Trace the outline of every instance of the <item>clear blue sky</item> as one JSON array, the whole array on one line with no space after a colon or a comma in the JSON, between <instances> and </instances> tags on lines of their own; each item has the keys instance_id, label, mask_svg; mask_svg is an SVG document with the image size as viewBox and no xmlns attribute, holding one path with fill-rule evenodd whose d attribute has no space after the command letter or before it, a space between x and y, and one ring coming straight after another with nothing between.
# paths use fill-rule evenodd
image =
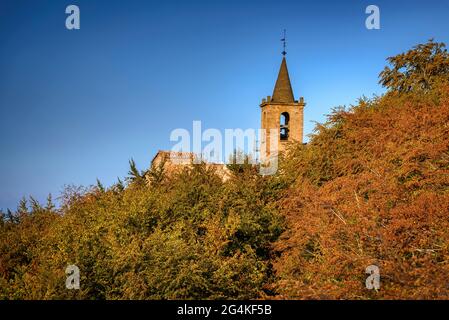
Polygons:
<instances>
[{"instance_id":1,"label":"clear blue sky","mask_svg":"<svg viewBox=\"0 0 449 320\"><path fill-rule=\"evenodd\" d=\"M16 208L20 197L31 195L43 201L49 192L57 196L65 184L91 185L99 178L106 186L127 175L129 158L134 158L140 168L147 168L157 149L168 149L174 144L169 141L170 132L176 128L191 128L193 120L201 120L204 128L259 128L259 105L261 98L271 94L281 60L281 32L286 27L288 35L288 66L296 98L303 95L307 103L305 111L305 134L312 132L314 121L322 121L333 106L353 104L362 95L370 96L384 92L377 82L378 73L384 68L386 57L402 52L433 37L438 41L449 42L449 1L233 1L127 1L63 0L42 1L0 0L0 208ZM79 5L81 13L81 29L69 31L65 27L65 7L71 4ZM365 29L365 8L370 4L379 5L381 12L381 30Z\"/></svg>"}]
</instances>

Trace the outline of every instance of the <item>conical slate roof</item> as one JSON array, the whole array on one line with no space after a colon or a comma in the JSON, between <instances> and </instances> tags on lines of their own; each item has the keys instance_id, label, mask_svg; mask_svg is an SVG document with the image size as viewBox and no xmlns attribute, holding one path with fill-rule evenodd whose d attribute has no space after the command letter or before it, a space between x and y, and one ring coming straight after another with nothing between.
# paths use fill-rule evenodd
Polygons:
<instances>
[{"instance_id":1,"label":"conical slate roof","mask_svg":"<svg viewBox=\"0 0 449 320\"><path fill-rule=\"evenodd\" d=\"M278 76L273 93L271 102L286 103L294 103L294 98L293 91L291 85L288 71L285 57L283 57L281 65Z\"/></svg>"}]
</instances>

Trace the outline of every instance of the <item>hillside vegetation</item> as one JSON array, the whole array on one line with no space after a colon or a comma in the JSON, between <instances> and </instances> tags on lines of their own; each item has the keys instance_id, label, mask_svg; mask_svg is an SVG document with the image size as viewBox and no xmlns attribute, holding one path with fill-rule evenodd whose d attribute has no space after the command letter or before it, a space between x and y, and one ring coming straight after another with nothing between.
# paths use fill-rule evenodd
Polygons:
<instances>
[{"instance_id":1,"label":"hillside vegetation","mask_svg":"<svg viewBox=\"0 0 449 320\"><path fill-rule=\"evenodd\" d=\"M107 189L99 182L90 188L68 187L61 196L62 207L54 208L50 196L45 206L32 199L20 203L17 210L3 213L0 222L0 298L9 299L365 299L449 299L449 58L443 44L430 41L388 60L390 64L380 75L380 82L388 89L384 96L360 100L356 106L334 109L324 124L318 124L307 145L293 144L281 158L277 175L262 177L252 165L229 165L232 177L223 183L211 167L195 165L169 177L158 167L141 173L132 161L128 179ZM72 264L80 267L81 290L66 290L66 267ZM381 283L379 291L365 288L366 268L371 265L379 266Z\"/></svg>"}]
</instances>

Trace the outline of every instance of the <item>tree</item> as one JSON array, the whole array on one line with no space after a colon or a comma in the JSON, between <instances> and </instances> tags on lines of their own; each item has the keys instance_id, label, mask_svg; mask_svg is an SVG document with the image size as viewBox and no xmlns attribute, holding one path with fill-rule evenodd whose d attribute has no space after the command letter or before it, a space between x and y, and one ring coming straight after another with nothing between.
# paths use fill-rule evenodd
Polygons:
<instances>
[{"instance_id":1,"label":"tree","mask_svg":"<svg viewBox=\"0 0 449 320\"><path fill-rule=\"evenodd\" d=\"M132 182L136 182L138 184L142 183L144 180L145 173L138 170L135 162L132 158L130 161L129 159L130 170L128 173L129 177L126 179Z\"/></svg>"},{"instance_id":2,"label":"tree","mask_svg":"<svg viewBox=\"0 0 449 320\"><path fill-rule=\"evenodd\" d=\"M274 246L273 256L281 256L273 263L277 279L275 291L285 298L318 299L448 299L447 280L448 273L449 223L447 216L449 209L448 143L449 85L439 85L429 94L389 94L369 100L361 99L357 105L347 109L338 109L312 134L307 147L299 146L287 153L288 170L282 162L278 171L283 175L297 177L278 205L286 220L286 231ZM365 269L372 264L381 268L381 291L367 290Z\"/></svg>"},{"instance_id":3,"label":"tree","mask_svg":"<svg viewBox=\"0 0 449 320\"><path fill-rule=\"evenodd\" d=\"M124 191L125 187L123 182L118 176L117 181L118 182L114 185L113 189L117 192L119 193Z\"/></svg>"},{"instance_id":4,"label":"tree","mask_svg":"<svg viewBox=\"0 0 449 320\"><path fill-rule=\"evenodd\" d=\"M151 166L151 167L147 172L147 178L150 184L152 185L161 183L164 180L165 176L165 167L166 159L164 158L159 164L158 166Z\"/></svg>"},{"instance_id":5,"label":"tree","mask_svg":"<svg viewBox=\"0 0 449 320\"><path fill-rule=\"evenodd\" d=\"M433 88L436 83L449 80L449 56L444 43L438 43L430 39L427 43L417 45L407 52L388 58L387 61L391 64L391 68L387 66L384 69L379 75L380 78L379 83L385 87L392 91L399 92L422 91L426 92Z\"/></svg>"},{"instance_id":6,"label":"tree","mask_svg":"<svg viewBox=\"0 0 449 320\"><path fill-rule=\"evenodd\" d=\"M20 201L17 209L17 213L20 215L25 215L29 213L28 208L27 201L25 197L23 197Z\"/></svg>"},{"instance_id":7,"label":"tree","mask_svg":"<svg viewBox=\"0 0 449 320\"><path fill-rule=\"evenodd\" d=\"M250 155L244 154L242 151L234 150L233 154L229 156L229 164L227 164L227 168L235 175L237 175L247 172L245 173L257 174L257 169L256 165L254 165Z\"/></svg>"},{"instance_id":8,"label":"tree","mask_svg":"<svg viewBox=\"0 0 449 320\"><path fill-rule=\"evenodd\" d=\"M5 220L6 215L5 214L1 209L0 212L0 228L4 226Z\"/></svg>"},{"instance_id":9,"label":"tree","mask_svg":"<svg viewBox=\"0 0 449 320\"><path fill-rule=\"evenodd\" d=\"M12 213L11 209L8 208L7 211L6 216L8 221L12 223L16 222L16 216L15 218L13 211Z\"/></svg>"},{"instance_id":10,"label":"tree","mask_svg":"<svg viewBox=\"0 0 449 320\"><path fill-rule=\"evenodd\" d=\"M99 179L97 177L97 188L100 193L104 193L105 191L105 189L103 185Z\"/></svg>"},{"instance_id":11,"label":"tree","mask_svg":"<svg viewBox=\"0 0 449 320\"><path fill-rule=\"evenodd\" d=\"M38 201L39 200L37 200L31 196L30 195L30 199L31 209L33 213L36 213L42 210L42 207Z\"/></svg>"},{"instance_id":12,"label":"tree","mask_svg":"<svg viewBox=\"0 0 449 320\"><path fill-rule=\"evenodd\" d=\"M52 200L52 196L50 193L47 198L47 203L45 209L48 211L52 211L56 208L55 207Z\"/></svg>"}]
</instances>

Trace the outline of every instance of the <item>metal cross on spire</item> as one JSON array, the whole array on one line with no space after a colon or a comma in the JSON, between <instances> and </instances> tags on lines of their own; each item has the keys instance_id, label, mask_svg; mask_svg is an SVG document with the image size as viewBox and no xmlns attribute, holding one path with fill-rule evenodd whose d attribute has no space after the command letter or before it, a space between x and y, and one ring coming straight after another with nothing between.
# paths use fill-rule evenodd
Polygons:
<instances>
[{"instance_id":1,"label":"metal cross on spire","mask_svg":"<svg viewBox=\"0 0 449 320\"><path fill-rule=\"evenodd\" d=\"M285 56L287 52L286 51L286 29L284 29L283 39L282 37L281 41L283 42L283 48L282 55Z\"/></svg>"}]
</instances>

